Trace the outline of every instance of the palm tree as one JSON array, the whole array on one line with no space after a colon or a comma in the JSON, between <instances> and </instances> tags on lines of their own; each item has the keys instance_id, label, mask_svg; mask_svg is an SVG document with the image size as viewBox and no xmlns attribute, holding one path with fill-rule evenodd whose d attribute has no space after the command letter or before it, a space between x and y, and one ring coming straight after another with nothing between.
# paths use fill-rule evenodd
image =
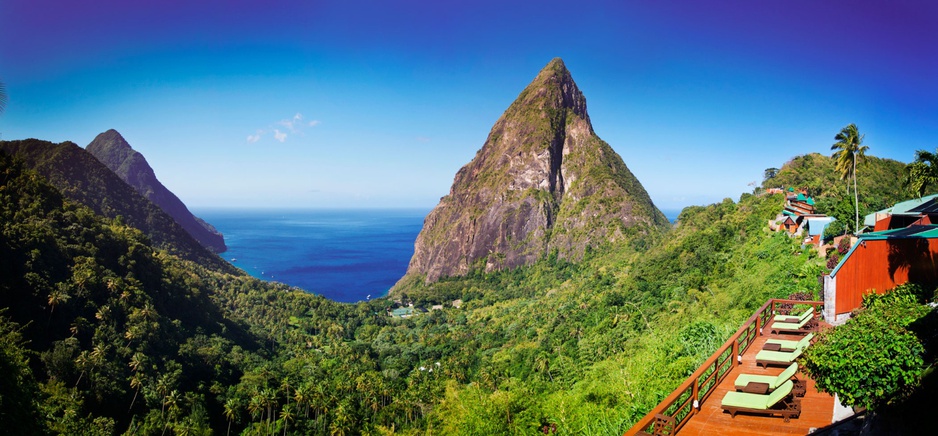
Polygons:
<instances>
[{"instance_id":1,"label":"palm tree","mask_svg":"<svg viewBox=\"0 0 938 436\"><path fill-rule=\"evenodd\" d=\"M279 415L281 423L283 427L283 432L284 436L286 436L288 430L289 424L295 420L296 416L293 410L293 407L288 404L284 406Z\"/></svg>"},{"instance_id":2,"label":"palm tree","mask_svg":"<svg viewBox=\"0 0 938 436\"><path fill-rule=\"evenodd\" d=\"M230 434L231 425L232 423L238 415L238 412L240 408L239 402L234 398L228 398L224 405L224 414L228 422L228 426L226 436Z\"/></svg>"},{"instance_id":3,"label":"palm tree","mask_svg":"<svg viewBox=\"0 0 938 436\"><path fill-rule=\"evenodd\" d=\"M928 188L938 186L938 153L932 153L922 150L918 150L915 154L915 160L906 166L906 176L905 185L914 193L921 197L927 192Z\"/></svg>"},{"instance_id":4,"label":"palm tree","mask_svg":"<svg viewBox=\"0 0 938 436\"><path fill-rule=\"evenodd\" d=\"M852 123L842 129L834 138L838 141L831 146L831 150L838 150L831 156L836 160L835 165L836 169L840 172L841 179L845 180L852 176L854 181L855 205L855 209L856 217L854 231L858 231L859 223L858 197L856 175L856 168L857 162L865 157L865 153L870 147L861 145L865 135L860 135L856 125Z\"/></svg>"}]
</instances>

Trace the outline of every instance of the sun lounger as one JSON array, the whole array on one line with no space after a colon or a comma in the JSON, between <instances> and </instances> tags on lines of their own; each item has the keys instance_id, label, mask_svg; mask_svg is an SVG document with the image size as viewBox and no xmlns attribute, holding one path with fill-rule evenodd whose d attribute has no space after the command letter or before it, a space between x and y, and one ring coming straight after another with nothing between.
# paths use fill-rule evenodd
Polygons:
<instances>
[{"instance_id":1,"label":"sun lounger","mask_svg":"<svg viewBox=\"0 0 938 436\"><path fill-rule=\"evenodd\" d=\"M801 407L800 401L796 400L791 393L793 386L793 381L787 380L772 393L764 395L736 392L727 392L721 403L723 410L730 413L733 419L738 412L765 415L779 415L784 418L784 422L789 422L792 417L796 418L800 415Z\"/></svg>"},{"instance_id":2,"label":"sun lounger","mask_svg":"<svg viewBox=\"0 0 938 436\"><path fill-rule=\"evenodd\" d=\"M791 380L795 383L792 392L795 396L803 396L805 393L805 382L794 378L798 370L798 363L793 363L777 376L746 374L740 374L734 382L736 390L749 393L766 394L774 391L787 380Z\"/></svg>"},{"instance_id":3,"label":"sun lounger","mask_svg":"<svg viewBox=\"0 0 938 436\"><path fill-rule=\"evenodd\" d=\"M797 348L795 351L789 352L762 350L755 355L757 365L758 364L765 368L769 365L784 366L789 365L795 361L795 359L801 355L803 348Z\"/></svg>"},{"instance_id":4,"label":"sun lounger","mask_svg":"<svg viewBox=\"0 0 938 436\"><path fill-rule=\"evenodd\" d=\"M734 384L737 390L741 390L745 388L751 383L767 384L767 392L771 392L778 388L780 385L794 376L798 369L798 363L793 363L781 373L777 376L746 374L740 374L736 379Z\"/></svg>"},{"instance_id":5,"label":"sun lounger","mask_svg":"<svg viewBox=\"0 0 938 436\"><path fill-rule=\"evenodd\" d=\"M814 315L815 308L812 306L804 312L800 316L784 315L775 315L773 319L774 322L783 322L798 323Z\"/></svg>"},{"instance_id":6,"label":"sun lounger","mask_svg":"<svg viewBox=\"0 0 938 436\"><path fill-rule=\"evenodd\" d=\"M770 331L774 334L781 333L805 333L812 332L816 323L812 317L809 317L797 323L777 322L773 322L770 327Z\"/></svg>"},{"instance_id":7,"label":"sun lounger","mask_svg":"<svg viewBox=\"0 0 938 436\"><path fill-rule=\"evenodd\" d=\"M763 350L778 351L784 351L791 352L798 348L805 348L810 344L814 337L814 333L809 333L798 341L793 340L773 339L767 339L763 346Z\"/></svg>"}]
</instances>

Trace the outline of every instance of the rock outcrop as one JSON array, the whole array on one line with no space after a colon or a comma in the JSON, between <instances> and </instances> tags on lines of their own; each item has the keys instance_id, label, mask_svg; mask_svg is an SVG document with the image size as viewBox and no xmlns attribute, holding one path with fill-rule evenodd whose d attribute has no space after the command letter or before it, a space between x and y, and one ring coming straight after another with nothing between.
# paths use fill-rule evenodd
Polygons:
<instances>
[{"instance_id":1,"label":"rock outcrop","mask_svg":"<svg viewBox=\"0 0 938 436\"><path fill-rule=\"evenodd\" d=\"M588 247L619 243L668 225L667 219L654 205L645 190L615 151L594 133L586 108L586 100L560 58L551 61L521 93L494 125L486 141L471 162L458 171L450 191L429 214L415 244L415 252L408 269L407 275L424 275L429 282L444 276L462 276L476 267L489 271L530 264L552 252L565 259L580 260Z\"/></svg>"},{"instance_id":2,"label":"rock outcrop","mask_svg":"<svg viewBox=\"0 0 938 436\"><path fill-rule=\"evenodd\" d=\"M187 232L203 246L217 253L223 252L227 250L222 234L208 223L192 214L181 200L160 182L142 154L134 150L116 130L112 129L98 135L85 149L133 188L168 214Z\"/></svg>"}]
</instances>

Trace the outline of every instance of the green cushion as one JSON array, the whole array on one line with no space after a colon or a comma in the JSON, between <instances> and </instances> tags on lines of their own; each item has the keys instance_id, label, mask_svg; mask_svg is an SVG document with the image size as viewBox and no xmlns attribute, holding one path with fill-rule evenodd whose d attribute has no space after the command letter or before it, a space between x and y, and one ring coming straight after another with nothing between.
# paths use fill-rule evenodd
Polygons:
<instances>
[{"instance_id":1,"label":"green cushion","mask_svg":"<svg viewBox=\"0 0 938 436\"><path fill-rule=\"evenodd\" d=\"M798 348L792 352L787 352L763 350L759 351L756 356L756 360L759 360L775 362L793 362L802 352L803 348Z\"/></svg>"},{"instance_id":2,"label":"green cushion","mask_svg":"<svg viewBox=\"0 0 938 436\"><path fill-rule=\"evenodd\" d=\"M814 333L812 332L806 335L800 340L796 341L794 340L772 339L767 339L765 343L768 344L778 344L782 348L790 349L803 348L807 347L810 343L811 339L813 339Z\"/></svg>"},{"instance_id":3,"label":"green cushion","mask_svg":"<svg viewBox=\"0 0 938 436\"><path fill-rule=\"evenodd\" d=\"M810 345L810 342L814 335L814 333L810 332L803 338L798 342L797 348L805 348Z\"/></svg>"},{"instance_id":4,"label":"green cushion","mask_svg":"<svg viewBox=\"0 0 938 436\"><path fill-rule=\"evenodd\" d=\"M751 382L760 383L768 383L770 392L776 389L787 380L794 376L797 371L798 367L797 363L792 363L787 369L777 376L746 374L740 374L734 382L734 386L739 389L743 388Z\"/></svg>"},{"instance_id":5,"label":"green cushion","mask_svg":"<svg viewBox=\"0 0 938 436\"><path fill-rule=\"evenodd\" d=\"M793 363L781 373L779 375L776 380L775 386L773 386L773 389L776 388L786 381L790 379L797 373L798 369L798 363Z\"/></svg>"},{"instance_id":6,"label":"green cushion","mask_svg":"<svg viewBox=\"0 0 938 436\"><path fill-rule=\"evenodd\" d=\"M790 394L793 388L793 383L791 380L787 380L776 390L769 394L769 398L767 400L768 408L774 405Z\"/></svg>"},{"instance_id":7,"label":"green cushion","mask_svg":"<svg viewBox=\"0 0 938 436\"><path fill-rule=\"evenodd\" d=\"M722 406L740 407L754 409L764 410L768 407L766 402L768 395L745 393L731 391L726 393L726 394L721 402Z\"/></svg>"},{"instance_id":8,"label":"green cushion","mask_svg":"<svg viewBox=\"0 0 938 436\"><path fill-rule=\"evenodd\" d=\"M772 322L771 329L796 330L801 329L808 322L810 318L804 320L799 323L779 322Z\"/></svg>"},{"instance_id":9,"label":"green cushion","mask_svg":"<svg viewBox=\"0 0 938 436\"><path fill-rule=\"evenodd\" d=\"M759 383L765 383L769 384L769 391L778 386L771 386L775 381L777 377L773 376L764 375L744 374L740 374L734 382L734 386L739 389L743 388L747 385L752 382Z\"/></svg>"},{"instance_id":10,"label":"green cushion","mask_svg":"<svg viewBox=\"0 0 938 436\"><path fill-rule=\"evenodd\" d=\"M767 409L773 406L790 393L793 386L793 382L788 380L772 393L765 395L736 392L727 392L721 403L723 407L737 407L761 410Z\"/></svg>"},{"instance_id":11,"label":"green cushion","mask_svg":"<svg viewBox=\"0 0 938 436\"><path fill-rule=\"evenodd\" d=\"M796 318L798 318L799 322L809 318L809 317L813 316L815 308L812 306ZM795 318L795 316L789 315L774 315L776 316L772 319L777 322L789 318Z\"/></svg>"}]
</instances>

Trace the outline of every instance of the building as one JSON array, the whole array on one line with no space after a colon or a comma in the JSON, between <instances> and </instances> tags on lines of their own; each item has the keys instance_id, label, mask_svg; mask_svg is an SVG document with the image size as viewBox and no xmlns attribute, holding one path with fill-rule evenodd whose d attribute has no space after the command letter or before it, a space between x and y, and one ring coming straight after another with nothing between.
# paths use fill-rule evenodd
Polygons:
<instances>
[{"instance_id":1,"label":"building","mask_svg":"<svg viewBox=\"0 0 938 436\"><path fill-rule=\"evenodd\" d=\"M920 225L916 224L908 227L868 233L860 235L857 241L830 274L824 277L824 317L830 324L841 323L847 319L851 311L860 307L863 295L872 292L882 293L902 284L910 282L917 283L927 286L938 284L938 225Z\"/></svg>"},{"instance_id":2,"label":"building","mask_svg":"<svg viewBox=\"0 0 938 436\"><path fill-rule=\"evenodd\" d=\"M863 224L868 227L878 231L907 227L915 223L922 224L926 223L921 222L924 216L929 218L928 224L934 223L938 223L938 194L936 194L898 203L889 208L878 211L865 216Z\"/></svg>"},{"instance_id":3,"label":"building","mask_svg":"<svg viewBox=\"0 0 938 436\"><path fill-rule=\"evenodd\" d=\"M801 217L798 217L784 213L788 211L783 211L784 218L780 224L780 226L791 234L795 234L800 227Z\"/></svg>"},{"instance_id":4,"label":"building","mask_svg":"<svg viewBox=\"0 0 938 436\"><path fill-rule=\"evenodd\" d=\"M813 199L807 195L805 190L795 193L792 189L787 196L787 203L785 207L785 210L790 212L797 216L811 215L815 213L815 203Z\"/></svg>"},{"instance_id":5,"label":"building","mask_svg":"<svg viewBox=\"0 0 938 436\"><path fill-rule=\"evenodd\" d=\"M823 215L813 215L804 217L804 227L811 244L814 244L820 246L823 240L823 236L824 232L829 225L836 220L836 218Z\"/></svg>"}]
</instances>

